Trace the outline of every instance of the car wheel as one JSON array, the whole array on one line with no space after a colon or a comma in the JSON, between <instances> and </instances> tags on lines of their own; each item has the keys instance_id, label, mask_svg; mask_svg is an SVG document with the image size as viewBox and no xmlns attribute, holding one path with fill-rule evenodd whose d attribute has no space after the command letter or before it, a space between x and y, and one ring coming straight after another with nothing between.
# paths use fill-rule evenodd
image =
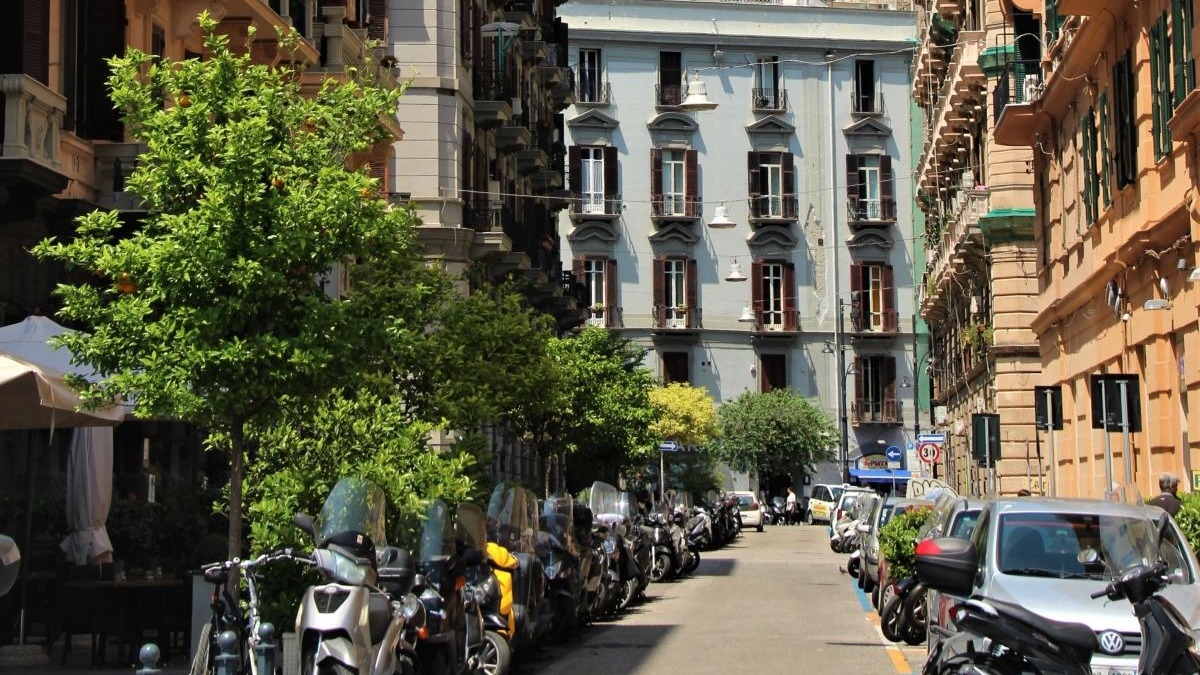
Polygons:
<instances>
[{"instance_id":1,"label":"car wheel","mask_svg":"<svg viewBox=\"0 0 1200 675\"><path fill-rule=\"evenodd\" d=\"M806 511L804 522L810 526L814 524L814 520L812 510Z\"/></svg>"},{"instance_id":2,"label":"car wheel","mask_svg":"<svg viewBox=\"0 0 1200 675\"><path fill-rule=\"evenodd\" d=\"M760 523L757 526L757 532L762 533L764 530L764 526L762 521L760 519Z\"/></svg>"},{"instance_id":3,"label":"car wheel","mask_svg":"<svg viewBox=\"0 0 1200 675\"><path fill-rule=\"evenodd\" d=\"M880 608L880 595L881 589L877 584L870 593L871 597L872 605L876 610L878 612Z\"/></svg>"}]
</instances>

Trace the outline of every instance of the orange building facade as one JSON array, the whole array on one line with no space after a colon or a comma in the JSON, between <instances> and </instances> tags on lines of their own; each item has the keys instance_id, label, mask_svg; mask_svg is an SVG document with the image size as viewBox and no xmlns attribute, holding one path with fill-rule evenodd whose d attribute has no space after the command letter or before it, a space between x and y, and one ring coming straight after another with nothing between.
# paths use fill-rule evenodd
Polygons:
<instances>
[{"instance_id":1,"label":"orange building facade","mask_svg":"<svg viewBox=\"0 0 1200 675\"><path fill-rule=\"evenodd\" d=\"M1191 483L1200 463L1196 453L1200 422L1189 410L1200 408L1200 334L1197 322L1200 288L1196 257L1200 203L1197 198L1200 92L1196 91L1193 0L1059 0L1040 7L1044 21L1042 59L1030 64L1010 55L1004 76L1013 95L996 99L996 143L1032 149L1029 169L1034 181L1036 258L1028 267L1039 288L1031 324L1038 341L1041 369L1028 385L1051 397L1061 393L1061 431L1047 414L1038 426L1055 490L1062 496L1100 496L1114 484L1137 483L1144 493L1157 493L1157 476L1169 470Z\"/></svg>"}]
</instances>

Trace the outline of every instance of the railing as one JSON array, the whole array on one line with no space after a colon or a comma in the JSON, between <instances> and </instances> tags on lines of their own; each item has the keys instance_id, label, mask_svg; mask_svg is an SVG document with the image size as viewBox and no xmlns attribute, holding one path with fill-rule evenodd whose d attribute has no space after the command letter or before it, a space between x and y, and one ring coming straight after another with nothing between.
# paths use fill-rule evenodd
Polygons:
<instances>
[{"instance_id":1,"label":"railing","mask_svg":"<svg viewBox=\"0 0 1200 675\"><path fill-rule=\"evenodd\" d=\"M899 329L898 322L898 313L895 309L870 311L851 316L852 331L859 333L885 333L890 334L897 333Z\"/></svg>"},{"instance_id":2,"label":"railing","mask_svg":"<svg viewBox=\"0 0 1200 675\"><path fill-rule=\"evenodd\" d=\"M752 108L756 110L769 110L778 111L787 110L788 106L787 91L775 88L754 88L752 91Z\"/></svg>"},{"instance_id":3,"label":"railing","mask_svg":"<svg viewBox=\"0 0 1200 675\"><path fill-rule=\"evenodd\" d=\"M611 100L611 90L609 81L601 81L594 77L587 78L581 76L576 79L576 102L594 105L608 105Z\"/></svg>"},{"instance_id":4,"label":"railing","mask_svg":"<svg viewBox=\"0 0 1200 675\"><path fill-rule=\"evenodd\" d=\"M651 203L652 212L651 216L655 218L668 218L672 217L689 218L699 218L701 214L701 204L698 197L689 195L658 195Z\"/></svg>"},{"instance_id":5,"label":"railing","mask_svg":"<svg viewBox=\"0 0 1200 675\"><path fill-rule=\"evenodd\" d=\"M788 220L795 220L798 215L798 202L795 195L762 195L748 198L749 212L749 218L754 219L767 220L771 219Z\"/></svg>"},{"instance_id":6,"label":"railing","mask_svg":"<svg viewBox=\"0 0 1200 675\"><path fill-rule=\"evenodd\" d=\"M993 124L998 124L1006 104L1013 103L1018 104L1031 102L1040 98L1042 83L1041 63L1037 60L1016 60L1006 64L995 86L993 93Z\"/></svg>"},{"instance_id":7,"label":"railing","mask_svg":"<svg viewBox=\"0 0 1200 675\"><path fill-rule=\"evenodd\" d=\"M653 324L655 328L678 329L684 329L698 327L693 319L695 315L695 309L690 307L681 307L656 304L653 308Z\"/></svg>"},{"instance_id":8,"label":"railing","mask_svg":"<svg viewBox=\"0 0 1200 675\"><path fill-rule=\"evenodd\" d=\"M621 195L609 196L591 193L586 193L581 195L573 195L570 207L570 214L580 216L619 216L622 211Z\"/></svg>"},{"instance_id":9,"label":"railing","mask_svg":"<svg viewBox=\"0 0 1200 675\"><path fill-rule=\"evenodd\" d=\"M56 170L60 167L60 148L59 137L66 109L66 99L31 77L20 74L0 74L0 92L3 96L3 147L1 153L4 159L29 159Z\"/></svg>"},{"instance_id":10,"label":"railing","mask_svg":"<svg viewBox=\"0 0 1200 675\"><path fill-rule=\"evenodd\" d=\"M900 401L894 398L889 398L881 400L869 398L856 398L853 403L852 415L855 423L869 423L892 424L901 422Z\"/></svg>"},{"instance_id":11,"label":"railing","mask_svg":"<svg viewBox=\"0 0 1200 675\"><path fill-rule=\"evenodd\" d=\"M496 70L488 70L480 67L475 69L474 80L474 97L476 101L506 101L510 99L513 89L511 76L507 73Z\"/></svg>"},{"instance_id":12,"label":"railing","mask_svg":"<svg viewBox=\"0 0 1200 675\"><path fill-rule=\"evenodd\" d=\"M934 238L935 242L928 269L933 283L926 286L927 291L930 287L936 287L937 281L950 268L952 260L959 255L959 246L973 236L981 236L978 225L980 217L988 212L990 205L990 191L985 187L960 187L956 192L947 215L941 219L943 224L941 232ZM939 216L931 215L931 220Z\"/></svg>"},{"instance_id":13,"label":"railing","mask_svg":"<svg viewBox=\"0 0 1200 675\"><path fill-rule=\"evenodd\" d=\"M682 84L674 85L666 85L658 84L656 87L656 105L668 107L681 105L683 100L683 89Z\"/></svg>"},{"instance_id":14,"label":"railing","mask_svg":"<svg viewBox=\"0 0 1200 675\"><path fill-rule=\"evenodd\" d=\"M794 332L799 330L798 310L770 310L754 309L755 323L754 328L756 332Z\"/></svg>"},{"instance_id":15,"label":"railing","mask_svg":"<svg viewBox=\"0 0 1200 675\"><path fill-rule=\"evenodd\" d=\"M393 70L383 64L383 50L369 50L366 45L367 29L352 28L345 23L346 15L346 7L337 4L321 7L321 14L324 20L314 24L314 38L321 51L321 62L319 66L309 68L315 71L335 73L346 73L348 68L358 68L359 72L368 74L380 88L394 88L397 84Z\"/></svg>"},{"instance_id":16,"label":"railing","mask_svg":"<svg viewBox=\"0 0 1200 675\"><path fill-rule=\"evenodd\" d=\"M883 107L883 92L878 88L873 88L861 91L856 88L851 91L852 103L852 112L859 114L882 114L884 110Z\"/></svg>"},{"instance_id":17,"label":"railing","mask_svg":"<svg viewBox=\"0 0 1200 675\"><path fill-rule=\"evenodd\" d=\"M888 198L873 199L849 198L847 202L849 222L891 222L896 220L896 203L894 199Z\"/></svg>"}]
</instances>

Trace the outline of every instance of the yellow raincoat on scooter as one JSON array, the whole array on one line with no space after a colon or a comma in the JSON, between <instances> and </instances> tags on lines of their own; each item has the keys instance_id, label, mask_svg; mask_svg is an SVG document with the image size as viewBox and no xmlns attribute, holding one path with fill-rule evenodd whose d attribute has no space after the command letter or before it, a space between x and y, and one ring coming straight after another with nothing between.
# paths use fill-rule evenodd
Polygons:
<instances>
[{"instance_id":1,"label":"yellow raincoat on scooter","mask_svg":"<svg viewBox=\"0 0 1200 675\"><path fill-rule=\"evenodd\" d=\"M498 583L501 595L500 602L500 611L507 621L508 625L508 631L505 637L511 640L516 633L515 618L513 611L513 583L512 578L518 567L519 563L507 548L495 542L488 542L486 551L491 562L491 566Z\"/></svg>"}]
</instances>

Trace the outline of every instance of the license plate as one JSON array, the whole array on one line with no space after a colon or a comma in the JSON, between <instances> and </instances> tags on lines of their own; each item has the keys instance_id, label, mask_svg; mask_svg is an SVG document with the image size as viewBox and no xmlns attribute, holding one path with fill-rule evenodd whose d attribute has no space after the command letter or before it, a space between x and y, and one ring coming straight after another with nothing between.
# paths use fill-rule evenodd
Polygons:
<instances>
[{"instance_id":1,"label":"license plate","mask_svg":"<svg viewBox=\"0 0 1200 675\"><path fill-rule=\"evenodd\" d=\"M1092 669L1093 675L1137 675L1136 668L1117 668L1098 666L1093 666Z\"/></svg>"}]
</instances>

